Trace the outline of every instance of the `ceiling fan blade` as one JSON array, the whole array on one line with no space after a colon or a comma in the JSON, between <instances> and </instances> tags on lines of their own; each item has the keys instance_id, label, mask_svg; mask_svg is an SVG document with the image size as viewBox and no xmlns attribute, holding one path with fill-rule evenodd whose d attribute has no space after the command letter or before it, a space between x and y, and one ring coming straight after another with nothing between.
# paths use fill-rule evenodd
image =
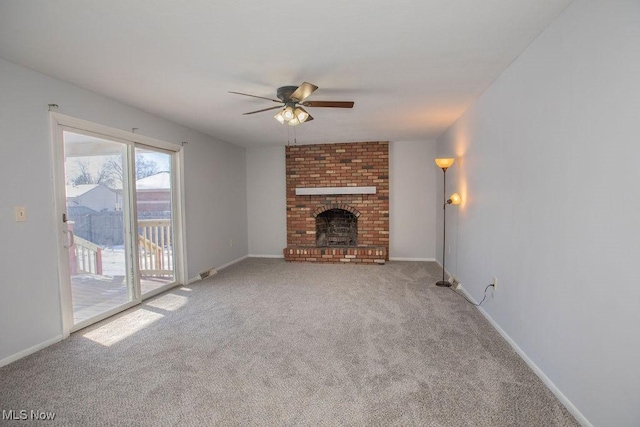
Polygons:
<instances>
[{"instance_id":1,"label":"ceiling fan blade","mask_svg":"<svg viewBox=\"0 0 640 427\"><path fill-rule=\"evenodd\" d=\"M353 108L355 102L337 101L307 101L302 103L303 106L308 107L321 107L342 108Z\"/></svg>"},{"instance_id":2,"label":"ceiling fan blade","mask_svg":"<svg viewBox=\"0 0 640 427\"><path fill-rule=\"evenodd\" d=\"M250 112L244 113L242 114L244 115L248 115L257 113L271 110L275 109L282 108L282 105L280 105L278 106L272 107L263 109Z\"/></svg>"},{"instance_id":3,"label":"ceiling fan blade","mask_svg":"<svg viewBox=\"0 0 640 427\"><path fill-rule=\"evenodd\" d=\"M306 123L312 120L314 120L314 119L310 114L305 121L304 123Z\"/></svg>"},{"instance_id":4,"label":"ceiling fan blade","mask_svg":"<svg viewBox=\"0 0 640 427\"><path fill-rule=\"evenodd\" d=\"M235 94L252 97L262 99L264 99L279 103L282 103L282 101L264 97L253 95L237 92L233 91L229 91L229 93Z\"/></svg>"},{"instance_id":5,"label":"ceiling fan blade","mask_svg":"<svg viewBox=\"0 0 640 427\"><path fill-rule=\"evenodd\" d=\"M318 89L318 87L308 82L304 82L292 93L289 99L295 99L299 103L305 99Z\"/></svg>"}]
</instances>

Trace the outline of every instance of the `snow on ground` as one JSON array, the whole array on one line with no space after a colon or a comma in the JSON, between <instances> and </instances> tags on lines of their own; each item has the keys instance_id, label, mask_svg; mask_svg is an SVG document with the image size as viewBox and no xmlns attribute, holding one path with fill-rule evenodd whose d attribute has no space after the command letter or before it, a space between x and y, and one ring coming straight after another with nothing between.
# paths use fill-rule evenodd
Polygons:
<instances>
[{"instance_id":1,"label":"snow on ground","mask_svg":"<svg viewBox=\"0 0 640 427\"><path fill-rule=\"evenodd\" d=\"M126 254L123 246L105 247L102 252L103 275L112 276L126 276Z\"/></svg>"},{"instance_id":2,"label":"snow on ground","mask_svg":"<svg viewBox=\"0 0 640 427\"><path fill-rule=\"evenodd\" d=\"M126 276L126 253L123 245L118 245L120 246L105 247L102 251L103 275L110 276ZM169 257L171 249L165 249L165 265L168 265Z\"/></svg>"}]
</instances>

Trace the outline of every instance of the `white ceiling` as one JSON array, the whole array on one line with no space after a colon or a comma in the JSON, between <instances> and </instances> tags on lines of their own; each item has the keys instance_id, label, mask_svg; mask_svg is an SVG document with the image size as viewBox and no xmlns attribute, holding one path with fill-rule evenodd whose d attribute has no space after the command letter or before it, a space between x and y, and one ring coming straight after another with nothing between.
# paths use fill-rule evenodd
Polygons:
<instances>
[{"instance_id":1,"label":"white ceiling","mask_svg":"<svg viewBox=\"0 0 640 427\"><path fill-rule=\"evenodd\" d=\"M223 140L242 146L283 145L294 132L273 119L276 110L244 117L242 113L276 105L268 101L228 94L229 89L275 99L277 87L312 82L321 88L308 99L356 101L354 109L308 108L316 120L295 127L297 143L382 140L425 140L441 135L465 109L572 0L326 0L322 1L286 0L178 0L1 0L0 5L0 57L151 112Z\"/></svg>"}]
</instances>

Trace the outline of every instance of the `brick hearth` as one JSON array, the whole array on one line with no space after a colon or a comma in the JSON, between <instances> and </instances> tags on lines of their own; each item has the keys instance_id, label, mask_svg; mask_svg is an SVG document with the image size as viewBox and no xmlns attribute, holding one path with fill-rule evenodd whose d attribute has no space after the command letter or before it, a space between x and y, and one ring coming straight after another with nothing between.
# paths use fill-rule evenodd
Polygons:
<instances>
[{"instance_id":1,"label":"brick hearth","mask_svg":"<svg viewBox=\"0 0 640 427\"><path fill-rule=\"evenodd\" d=\"M286 147L287 223L287 247L283 251L286 260L295 261L383 263L388 259L389 233L389 187L388 142L362 142L356 143L323 144ZM340 209L353 213L357 218L357 246L317 246L316 225L316 216L330 209ZM375 187L375 194L344 194L296 195L296 188L316 188L319 187Z\"/></svg>"}]
</instances>

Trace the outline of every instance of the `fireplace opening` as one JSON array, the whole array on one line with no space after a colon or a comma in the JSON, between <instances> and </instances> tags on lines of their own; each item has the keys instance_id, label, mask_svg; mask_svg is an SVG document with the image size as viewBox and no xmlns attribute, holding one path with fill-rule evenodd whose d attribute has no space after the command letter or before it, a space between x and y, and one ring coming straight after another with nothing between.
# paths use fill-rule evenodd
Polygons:
<instances>
[{"instance_id":1,"label":"fireplace opening","mask_svg":"<svg viewBox=\"0 0 640 427\"><path fill-rule=\"evenodd\" d=\"M334 246L357 246L357 217L352 213L346 210L340 209L330 209L316 216L316 244L321 247Z\"/></svg>"}]
</instances>

